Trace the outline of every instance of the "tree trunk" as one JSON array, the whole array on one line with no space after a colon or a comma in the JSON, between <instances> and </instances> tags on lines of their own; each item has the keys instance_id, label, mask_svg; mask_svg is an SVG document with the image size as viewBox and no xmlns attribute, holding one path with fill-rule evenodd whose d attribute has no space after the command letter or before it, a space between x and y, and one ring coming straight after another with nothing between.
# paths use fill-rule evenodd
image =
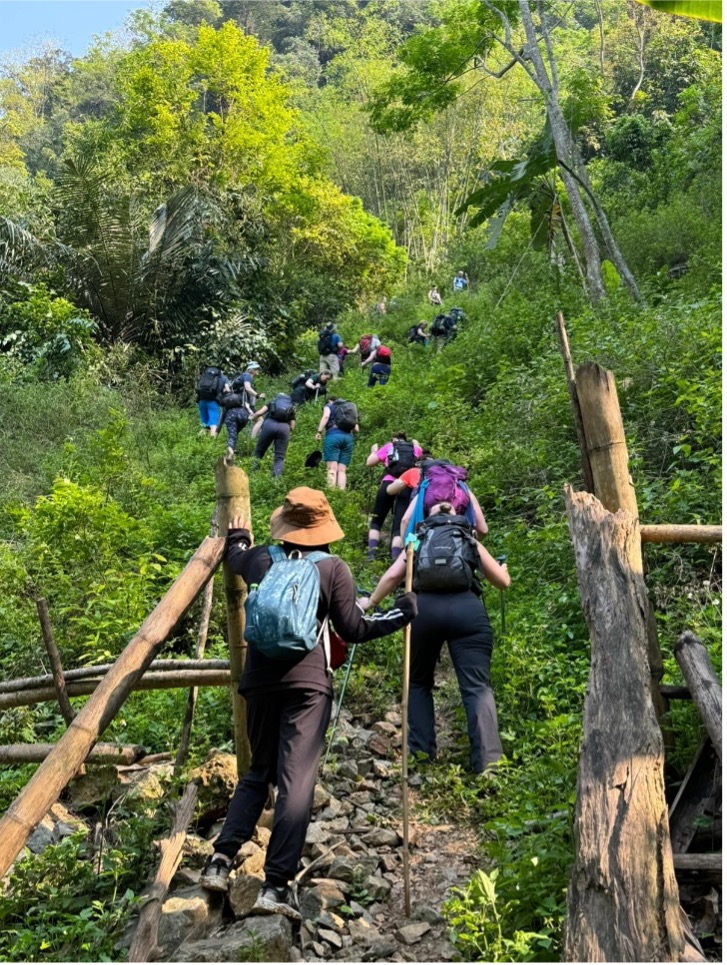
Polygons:
<instances>
[{"instance_id":1,"label":"tree trunk","mask_svg":"<svg viewBox=\"0 0 727 965\"><path fill-rule=\"evenodd\" d=\"M224 540L206 538L156 607L130 642L51 752L0 820L0 878L4 875L19 853L33 829L46 813L85 758L97 739L120 709L134 685L144 673L158 650L187 611L216 569L224 552Z\"/></svg>"},{"instance_id":2,"label":"tree trunk","mask_svg":"<svg viewBox=\"0 0 727 965\"><path fill-rule=\"evenodd\" d=\"M584 732L579 769L575 824L576 860L569 887L564 939L564 961L678 961L685 948L673 865L663 775L663 742L650 697L647 651L647 594L642 574L631 563L639 554L638 521L627 512L608 513L594 496L565 489L566 510L574 548L582 607L589 627L592 651L591 669L584 707Z\"/></svg>"},{"instance_id":3,"label":"tree trunk","mask_svg":"<svg viewBox=\"0 0 727 965\"><path fill-rule=\"evenodd\" d=\"M693 701L700 714L721 764L722 760L722 688L713 667L708 653L702 641L690 631L686 631L679 638L675 646L675 655L691 693Z\"/></svg>"}]
</instances>

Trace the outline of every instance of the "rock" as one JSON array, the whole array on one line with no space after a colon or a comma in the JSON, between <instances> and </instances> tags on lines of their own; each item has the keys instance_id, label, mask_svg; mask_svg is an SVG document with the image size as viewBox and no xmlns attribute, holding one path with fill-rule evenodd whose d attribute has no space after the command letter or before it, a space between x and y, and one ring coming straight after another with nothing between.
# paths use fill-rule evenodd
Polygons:
<instances>
[{"instance_id":1,"label":"rock","mask_svg":"<svg viewBox=\"0 0 727 965\"><path fill-rule=\"evenodd\" d=\"M361 807L371 802L371 793L368 791L358 791L353 793L349 796L349 800L357 807Z\"/></svg>"},{"instance_id":2,"label":"rock","mask_svg":"<svg viewBox=\"0 0 727 965\"><path fill-rule=\"evenodd\" d=\"M381 721L375 723L372 728L374 733L390 737L397 733L397 727L389 721Z\"/></svg>"},{"instance_id":3,"label":"rock","mask_svg":"<svg viewBox=\"0 0 727 965\"><path fill-rule=\"evenodd\" d=\"M373 771L373 758L369 757L359 758L357 763L358 773L360 776L365 777Z\"/></svg>"},{"instance_id":4,"label":"rock","mask_svg":"<svg viewBox=\"0 0 727 965\"><path fill-rule=\"evenodd\" d=\"M383 900L387 899L391 892L392 886L390 882L383 878L375 875L371 875L364 881L364 887L369 895L376 900Z\"/></svg>"},{"instance_id":5,"label":"rock","mask_svg":"<svg viewBox=\"0 0 727 965\"><path fill-rule=\"evenodd\" d=\"M337 770L337 777L355 781L359 777L357 765L354 762L346 760L340 763Z\"/></svg>"},{"instance_id":6,"label":"rock","mask_svg":"<svg viewBox=\"0 0 727 965\"><path fill-rule=\"evenodd\" d=\"M367 909L354 900L348 902L352 912L357 918L364 918L370 925L372 922L372 918Z\"/></svg>"},{"instance_id":7,"label":"rock","mask_svg":"<svg viewBox=\"0 0 727 965\"><path fill-rule=\"evenodd\" d=\"M325 959L327 950L326 947L317 941L313 941L309 946L319 959Z\"/></svg>"},{"instance_id":8,"label":"rock","mask_svg":"<svg viewBox=\"0 0 727 965\"><path fill-rule=\"evenodd\" d=\"M412 905L411 916L414 921L426 922L432 925L442 922L443 918L435 908L424 903L414 902Z\"/></svg>"},{"instance_id":9,"label":"rock","mask_svg":"<svg viewBox=\"0 0 727 965\"><path fill-rule=\"evenodd\" d=\"M164 796L164 788L157 774L150 770L146 772L119 772L119 781L123 789L120 793L124 793L128 799L143 802L156 802Z\"/></svg>"},{"instance_id":10,"label":"rock","mask_svg":"<svg viewBox=\"0 0 727 965\"><path fill-rule=\"evenodd\" d=\"M345 926L345 920L330 910L323 913L319 916L318 923L322 927L341 931Z\"/></svg>"},{"instance_id":11,"label":"rock","mask_svg":"<svg viewBox=\"0 0 727 965\"><path fill-rule=\"evenodd\" d=\"M381 940L381 934L373 925L362 918L358 918L349 922L348 927L349 934L355 943L368 947Z\"/></svg>"},{"instance_id":12,"label":"rock","mask_svg":"<svg viewBox=\"0 0 727 965\"><path fill-rule=\"evenodd\" d=\"M239 874L231 878L228 899L234 915L237 919L242 918L249 914L255 903L262 885L262 878L256 875L248 874Z\"/></svg>"},{"instance_id":13,"label":"rock","mask_svg":"<svg viewBox=\"0 0 727 965\"><path fill-rule=\"evenodd\" d=\"M257 826L253 835L252 841L260 847L263 848L267 848L271 835L271 830L266 827Z\"/></svg>"},{"instance_id":14,"label":"rock","mask_svg":"<svg viewBox=\"0 0 727 965\"><path fill-rule=\"evenodd\" d=\"M318 934L321 941L325 941L333 948L337 950L343 947L343 943L341 938L338 933L332 930L324 928L319 928Z\"/></svg>"},{"instance_id":15,"label":"rock","mask_svg":"<svg viewBox=\"0 0 727 965\"><path fill-rule=\"evenodd\" d=\"M367 877L374 874L380 864L380 859L374 855L363 855L350 859L336 857L332 863L329 872L329 877L336 878L348 883L352 883L358 875L359 878Z\"/></svg>"},{"instance_id":16,"label":"rock","mask_svg":"<svg viewBox=\"0 0 727 965\"><path fill-rule=\"evenodd\" d=\"M341 801L341 815L349 815L353 812L354 808L350 802L346 801Z\"/></svg>"},{"instance_id":17,"label":"rock","mask_svg":"<svg viewBox=\"0 0 727 965\"><path fill-rule=\"evenodd\" d=\"M418 774L415 774L408 778L408 783L410 787L419 787L422 785L423 781L422 775Z\"/></svg>"},{"instance_id":18,"label":"rock","mask_svg":"<svg viewBox=\"0 0 727 965\"><path fill-rule=\"evenodd\" d=\"M249 961L253 955L255 961L270 962L289 962L292 940L292 927L290 921L281 915L251 917L234 923L226 928L217 930L213 935L201 940L187 941L178 947L169 960L176 962L232 962Z\"/></svg>"},{"instance_id":19,"label":"rock","mask_svg":"<svg viewBox=\"0 0 727 965\"><path fill-rule=\"evenodd\" d=\"M260 852L261 850L260 846L253 841L247 841L242 844L235 857L235 864L237 865L241 864L244 860Z\"/></svg>"},{"instance_id":20,"label":"rock","mask_svg":"<svg viewBox=\"0 0 727 965\"><path fill-rule=\"evenodd\" d=\"M198 786L198 799L199 805L203 810L214 805L227 804L234 791L238 781L236 755L224 753L212 748L204 763L190 773L190 777Z\"/></svg>"},{"instance_id":21,"label":"rock","mask_svg":"<svg viewBox=\"0 0 727 965\"><path fill-rule=\"evenodd\" d=\"M313 807L314 812L319 810L327 806L331 799L330 793L321 784L316 784L314 792Z\"/></svg>"},{"instance_id":22,"label":"rock","mask_svg":"<svg viewBox=\"0 0 727 965\"><path fill-rule=\"evenodd\" d=\"M262 877L266 856L266 852L260 848L256 853L245 859L242 864L242 870L244 874Z\"/></svg>"},{"instance_id":23,"label":"rock","mask_svg":"<svg viewBox=\"0 0 727 965\"><path fill-rule=\"evenodd\" d=\"M305 841L306 845L322 844L327 841L329 833L325 827L320 822L311 822L307 829Z\"/></svg>"},{"instance_id":24,"label":"rock","mask_svg":"<svg viewBox=\"0 0 727 965\"><path fill-rule=\"evenodd\" d=\"M397 947L396 942L389 937L382 937L375 942L362 954L362 962L381 962L389 960L396 951Z\"/></svg>"},{"instance_id":25,"label":"rock","mask_svg":"<svg viewBox=\"0 0 727 965\"><path fill-rule=\"evenodd\" d=\"M346 816L340 816L328 822L323 823L323 827L330 833L335 833L347 830L349 826L349 822Z\"/></svg>"},{"instance_id":26,"label":"rock","mask_svg":"<svg viewBox=\"0 0 727 965\"><path fill-rule=\"evenodd\" d=\"M202 896L187 898L174 895L166 900L162 906L158 929L157 942L163 948L173 949L192 936L201 936L204 931L208 918L208 908L206 900Z\"/></svg>"},{"instance_id":27,"label":"rock","mask_svg":"<svg viewBox=\"0 0 727 965\"><path fill-rule=\"evenodd\" d=\"M274 818L274 809L269 809L263 811L258 821L257 827L272 830Z\"/></svg>"},{"instance_id":28,"label":"rock","mask_svg":"<svg viewBox=\"0 0 727 965\"><path fill-rule=\"evenodd\" d=\"M391 767L386 761L380 760L374 760L372 768L374 776L382 780L388 779L391 775Z\"/></svg>"},{"instance_id":29,"label":"rock","mask_svg":"<svg viewBox=\"0 0 727 965\"><path fill-rule=\"evenodd\" d=\"M47 814L37 826L27 840L26 844L29 850L34 854L41 854L54 843L54 823Z\"/></svg>"},{"instance_id":30,"label":"rock","mask_svg":"<svg viewBox=\"0 0 727 965\"><path fill-rule=\"evenodd\" d=\"M342 813L342 803L336 798L330 797L327 805L322 811L320 816L323 821L328 821L340 816Z\"/></svg>"},{"instance_id":31,"label":"rock","mask_svg":"<svg viewBox=\"0 0 727 965\"><path fill-rule=\"evenodd\" d=\"M399 854L386 854L381 857L381 861L386 872L393 873L397 873L400 862Z\"/></svg>"},{"instance_id":32,"label":"rock","mask_svg":"<svg viewBox=\"0 0 727 965\"><path fill-rule=\"evenodd\" d=\"M388 711L384 716L384 720L392 724L397 728L401 728L401 714L396 711Z\"/></svg>"},{"instance_id":33,"label":"rock","mask_svg":"<svg viewBox=\"0 0 727 965\"><path fill-rule=\"evenodd\" d=\"M299 897L299 904L301 913L304 919L315 920L327 909L336 908L345 903L345 897L339 887L328 879L320 879L310 888L305 890Z\"/></svg>"},{"instance_id":34,"label":"rock","mask_svg":"<svg viewBox=\"0 0 727 965\"><path fill-rule=\"evenodd\" d=\"M301 951L294 946L290 948L290 962L302 962L305 960L303 955Z\"/></svg>"},{"instance_id":35,"label":"rock","mask_svg":"<svg viewBox=\"0 0 727 965\"><path fill-rule=\"evenodd\" d=\"M431 926L426 922L412 922L401 927L395 932L395 936L398 940L407 945L412 945L420 941L427 932L431 930Z\"/></svg>"},{"instance_id":36,"label":"rock","mask_svg":"<svg viewBox=\"0 0 727 965\"><path fill-rule=\"evenodd\" d=\"M63 838L80 831L88 833L89 829L85 822L72 814L61 804L56 802L39 823L26 842L27 847L33 854L40 854L49 846L56 843Z\"/></svg>"},{"instance_id":37,"label":"rock","mask_svg":"<svg viewBox=\"0 0 727 965\"><path fill-rule=\"evenodd\" d=\"M100 804L109 801L118 787L118 777L116 769L112 764L108 766L95 766L84 775L71 781L69 788L71 802L75 809L88 808L95 808Z\"/></svg>"},{"instance_id":38,"label":"rock","mask_svg":"<svg viewBox=\"0 0 727 965\"><path fill-rule=\"evenodd\" d=\"M391 751L391 745L389 741L378 734L374 734L368 743L368 749L379 757L387 757Z\"/></svg>"},{"instance_id":39,"label":"rock","mask_svg":"<svg viewBox=\"0 0 727 965\"><path fill-rule=\"evenodd\" d=\"M199 869L203 868L208 858L213 854L214 850L212 843L195 834L188 834L184 842L182 852L182 861L185 866L190 868Z\"/></svg>"},{"instance_id":40,"label":"rock","mask_svg":"<svg viewBox=\"0 0 727 965\"><path fill-rule=\"evenodd\" d=\"M399 843L399 837L396 831L383 828L379 828L365 833L362 837L362 841L369 847L397 847Z\"/></svg>"},{"instance_id":41,"label":"rock","mask_svg":"<svg viewBox=\"0 0 727 965\"><path fill-rule=\"evenodd\" d=\"M201 870L183 867L179 867L175 873L172 879L171 885L172 889L181 888L187 886L193 886L197 885L201 876Z\"/></svg>"}]
</instances>

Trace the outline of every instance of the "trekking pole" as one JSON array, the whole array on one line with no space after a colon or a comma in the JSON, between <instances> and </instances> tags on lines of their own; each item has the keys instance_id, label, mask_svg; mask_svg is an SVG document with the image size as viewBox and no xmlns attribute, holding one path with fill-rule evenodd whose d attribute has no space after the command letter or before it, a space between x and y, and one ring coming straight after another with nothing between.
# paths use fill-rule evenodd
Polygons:
<instances>
[{"instance_id":1,"label":"trekking pole","mask_svg":"<svg viewBox=\"0 0 727 965\"><path fill-rule=\"evenodd\" d=\"M357 644L353 644L347 664L346 670L332 726L331 733L327 747L323 763L323 768L326 767L334 738L343 703L345 693L354 660Z\"/></svg>"},{"instance_id":2,"label":"trekking pole","mask_svg":"<svg viewBox=\"0 0 727 965\"><path fill-rule=\"evenodd\" d=\"M505 634L505 603L504 590L500 589L500 605L501 627L503 638ZM496 558L497 562L501 564L505 563L508 555L504 554Z\"/></svg>"},{"instance_id":3,"label":"trekking pole","mask_svg":"<svg viewBox=\"0 0 727 965\"><path fill-rule=\"evenodd\" d=\"M404 902L406 918L410 917L411 911L410 879L409 868L409 828L408 819L409 815L408 800L408 709L410 665L411 623L404 628L403 687L402 698L402 768L401 772L402 794L403 856L404 886ZM414 541L407 544L406 575L405 588L406 592L411 592L413 580Z\"/></svg>"}]
</instances>

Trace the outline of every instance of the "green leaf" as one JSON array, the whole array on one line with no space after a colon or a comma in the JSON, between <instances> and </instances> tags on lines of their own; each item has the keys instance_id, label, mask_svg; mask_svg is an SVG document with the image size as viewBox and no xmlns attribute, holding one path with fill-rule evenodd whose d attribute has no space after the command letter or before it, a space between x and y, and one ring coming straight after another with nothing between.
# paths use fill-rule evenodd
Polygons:
<instances>
[{"instance_id":1,"label":"green leaf","mask_svg":"<svg viewBox=\"0 0 727 965\"><path fill-rule=\"evenodd\" d=\"M641 3L663 13L720 23L722 22L722 0L637 0Z\"/></svg>"}]
</instances>

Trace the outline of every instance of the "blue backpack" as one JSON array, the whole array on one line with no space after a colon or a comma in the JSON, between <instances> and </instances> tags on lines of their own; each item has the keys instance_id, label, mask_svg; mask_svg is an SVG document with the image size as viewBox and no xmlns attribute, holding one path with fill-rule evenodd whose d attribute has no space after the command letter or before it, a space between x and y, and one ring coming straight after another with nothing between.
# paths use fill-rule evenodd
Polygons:
<instances>
[{"instance_id":1,"label":"blue backpack","mask_svg":"<svg viewBox=\"0 0 727 965\"><path fill-rule=\"evenodd\" d=\"M246 616L245 639L265 657L275 660L294 660L313 650L327 629L327 620L318 628L317 614L320 589L320 575L316 562L329 558L330 554L317 551L306 556L287 557L281 546L270 546L268 550L273 562L260 584L252 584L245 604Z\"/></svg>"}]
</instances>

